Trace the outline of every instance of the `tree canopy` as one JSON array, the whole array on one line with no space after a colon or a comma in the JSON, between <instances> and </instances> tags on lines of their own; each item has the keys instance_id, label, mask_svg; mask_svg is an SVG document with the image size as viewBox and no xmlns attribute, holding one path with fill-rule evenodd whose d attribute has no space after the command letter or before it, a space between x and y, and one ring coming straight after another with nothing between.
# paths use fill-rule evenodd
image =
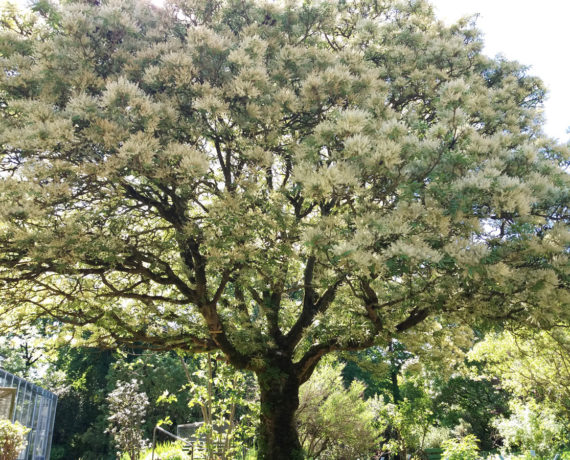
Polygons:
<instances>
[{"instance_id":1,"label":"tree canopy","mask_svg":"<svg viewBox=\"0 0 570 460\"><path fill-rule=\"evenodd\" d=\"M67 341L115 348L125 343L160 350L206 351L220 349L234 366L255 371L261 384L262 458L293 458L291 451L299 447L292 416L298 404L298 386L309 378L320 358L331 351L363 349L398 337L409 349L451 349L474 322L520 321L545 328L568 316L568 150L541 135L543 84L517 63L483 56L481 35L467 19L447 28L424 1L360 0L321 2L175 1L160 9L138 0L99 2L70 1L59 7L38 3L36 19L25 22L4 18L2 22L0 89L0 325L9 329L47 317Z\"/></svg>"}]
</instances>

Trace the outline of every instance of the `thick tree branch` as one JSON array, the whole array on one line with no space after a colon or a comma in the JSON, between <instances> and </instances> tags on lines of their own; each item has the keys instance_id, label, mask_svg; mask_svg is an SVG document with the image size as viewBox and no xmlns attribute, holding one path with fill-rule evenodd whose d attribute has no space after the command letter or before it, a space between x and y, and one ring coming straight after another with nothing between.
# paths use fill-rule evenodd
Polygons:
<instances>
[{"instance_id":1,"label":"thick tree branch","mask_svg":"<svg viewBox=\"0 0 570 460\"><path fill-rule=\"evenodd\" d=\"M284 337L282 332L279 327L279 312L281 305L282 294L279 289L280 288L274 287L272 292L266 291L263 292L263 310L268 323L270 336L280 345L283 345Z\"/></svg>"},{"instance_id":2,"label":"thick tree branch","mask_svg":"<svg viewBox=\"0 0 570 460\"><path fill-rule=\"evenodd\" d=\"M217 305L221 297L228 282L229 282L232 271L228 269L225 269L222 274L222 276L220 282L216 291L214 294L211 302Z\"/></svg>"},{"instance_id":3,"label":"thick tree branch","mask_svg":"<svg viewBox=\"0 0 570 460\"><path fill-rule=\"evenodd\" d=\"M157 210L160 216L179 230L181 230L185 222L184 212L183 214L178 213L174 206L170 206L166 203L152 198L137 190L130 184L123 181L121 184L126 193L127 197L131 198Z\"/></svg>"},{"instance_id":4,"label":"thick tree branch","mask_svg":"<svg viewBox=\"0 0 570 460\"><path fill-rule=\"evenodd\" d=\"M429 316L430 310L426 308L423 309L415 308L410 313L407 318L399 323L396 327L396 332L403 332L409 329L418 324L424 320Z\"/></svg>"},{"instance_id":5,"label":"thick tree branch","mask_svg":"<svg viewBox=\"0 0 570 460\"><path fill-rule=\"evenodd\" d=\"M226 355L231 363L238 368L247 368L250 364L250 358L247 356L239 352L231 342L226 334L225 329L217 310L217 305L210 303L199 306L199 310L205 321L208 329L209 334L212 340Z\"/></svg>"},{"instance_id":6,"label":"thick tree branch","mask_svg":"<svg viewBox=\"0 0 570 460\"><path fill-rule=\"evenodd\" d=\"M134 292L132 291L139 285L144 284L144 280L139 281L133 285L126 288L120 289L115 286L103 275L101 275L102 282L109 288L111 292L97 294L98 297L105 298L118 298L116 297L138 300L142 302L154 302L169 303L177 305L188 305L188 299L179 299L158 295L153 295Z\"/></svg>"},{"instance_id":7,"label":"thick tree branch","mask_svg":"<svg viewBox=\"0 0 570 460\"><path fill-rule=\"evenodd\" d=\"M305 294L304 298L302 311L297 320L286 335L285 338L288 351L292 351L302 338L303 332L312 322L317 315L326 311L335 299L337 290L342 283L344 276L328 287L319 299L315 299L316 293L312 285L311 286L315 260L308 259L305 271L305 283L309 280L309 284L305 284Z\"/></svg>"},{"instance_id":8,"label":"thick tree branch","mask_svg":"<svg viewBox=\"0 0 570 460\"><path fill-rule=\"evenodd\" d=\"M231 191L233 187L232 183L231 170L231 156L229 151L226 152L226 158L224 159L220 141L218 137L214 141L216 152L220 167L224 176L224 180L226 188L226 190Z\"/></svg>"},{"instance_id":9,"label":"thick tree branch","mask_svg":"<svg viewBox=\"0 0 570 460\"><path fill-rule=\"evenodd\" d=\"M303 383L309 379L316 366L322 357L331 352L336 351L356 351L368 348L373 345L375 336L371 336L360 341L352 339L346 342L342 343L336 340L332 340L324 343L313 345L294 366L297 377L300 383Z\"/></svg>"},{"instance_id":10,"label":"thick tree branch","mask_svg":"<svg viewBox=\"0 0 570 460\"><path fill-rule=\"evenodd\" d=\"M121 319L115 312L111 312L110 314L117 325L129 334L126 336L119 331L112 329L108 329L109 334L115 342L119 344L148 349L152 349L156 351L163 351L180 349L195 352L204 352L216 350L220 347L211 339L198 337L190 335L186 332L167 337L163 336L151 336L147 334L142 330L136 329Z\"/></svg>"}]
</instances>

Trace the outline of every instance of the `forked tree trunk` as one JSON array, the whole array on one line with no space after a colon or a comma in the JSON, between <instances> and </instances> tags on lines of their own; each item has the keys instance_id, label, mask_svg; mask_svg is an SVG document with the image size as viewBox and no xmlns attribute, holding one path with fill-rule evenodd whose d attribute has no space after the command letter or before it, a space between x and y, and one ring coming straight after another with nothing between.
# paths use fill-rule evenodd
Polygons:
<instances>
[{"instance_id":1,"label":"forked tree trunk","mask_svg":"<svg viewBox=\"0 0 570 460\"><path fill-rule=\"evenodd\" d=\"M282 366L267 368L263 373L257 374L260 389L261 405L258 460L299 460L304 458L296 427L295 418L295 413L299 405L299 385L297 377L291 372L284 372Z\"/></svg>"}]
</instances>

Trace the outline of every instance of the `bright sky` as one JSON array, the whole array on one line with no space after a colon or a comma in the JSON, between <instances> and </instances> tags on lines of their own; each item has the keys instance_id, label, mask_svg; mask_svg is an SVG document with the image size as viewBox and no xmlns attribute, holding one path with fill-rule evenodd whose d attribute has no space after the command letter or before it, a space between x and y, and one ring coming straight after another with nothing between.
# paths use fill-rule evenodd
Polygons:
<instances>
[{"instance_id":1,"label":"bright sky","mask_svg":"<svg viewBox=\"0 0 570 460\"><path fill-rule=\"evenodd\" d=\"M484 35L485 53L490 56L501 54L511 60L515 60L530 67L530 73L541 78L549 91L544 109L546 121L545 133L564 142L570 141L570 135L566 132L570 125L570 55L568 49L570 45L570 0L430 0L436 9L436 16L449 24L465 15L480 13L477 25Z\"/></svg>"},{"instance_id":2,"label":"bright sky","mask_svg":"<svg viewBox=\"0 0 570 460\"><path fill-rule=\"evenodd\" d=\"M570 43L570 0L430 0L436 6L436 15L449 24L463 16L479 13L478 26L484 34L485 46L485 53L491 56L501 54L510 59L531 67L530 73L539 77L544 81L549 92L544 111L546 122L545 133L564 142L570 142L570 134L566 133L570 126L570 58L568 50ZM27 4L28 0L11 0L21 4ZM0 0L1 5L7 0Z\"/></svg>"}]
</instances>

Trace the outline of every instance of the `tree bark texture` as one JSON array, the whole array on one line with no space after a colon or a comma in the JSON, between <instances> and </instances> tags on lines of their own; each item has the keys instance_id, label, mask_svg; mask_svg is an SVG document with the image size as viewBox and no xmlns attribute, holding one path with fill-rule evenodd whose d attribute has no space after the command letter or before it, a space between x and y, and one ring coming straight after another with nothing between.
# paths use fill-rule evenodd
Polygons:
<instances>
[{"instance_id":1,"label":"tree bark texture","mask_svg":"<svg viewBox=\"0 0 570 460\"><path fill-rule=\"evenodd\" d=\"M295 413L299 405L299 389L300 385L297 377L291 369L286 370L281 366L271 366L257 374L260 389L261 405L258 460L303 460L303 454L296 427Z\"/></svg>"}]
</instances>

